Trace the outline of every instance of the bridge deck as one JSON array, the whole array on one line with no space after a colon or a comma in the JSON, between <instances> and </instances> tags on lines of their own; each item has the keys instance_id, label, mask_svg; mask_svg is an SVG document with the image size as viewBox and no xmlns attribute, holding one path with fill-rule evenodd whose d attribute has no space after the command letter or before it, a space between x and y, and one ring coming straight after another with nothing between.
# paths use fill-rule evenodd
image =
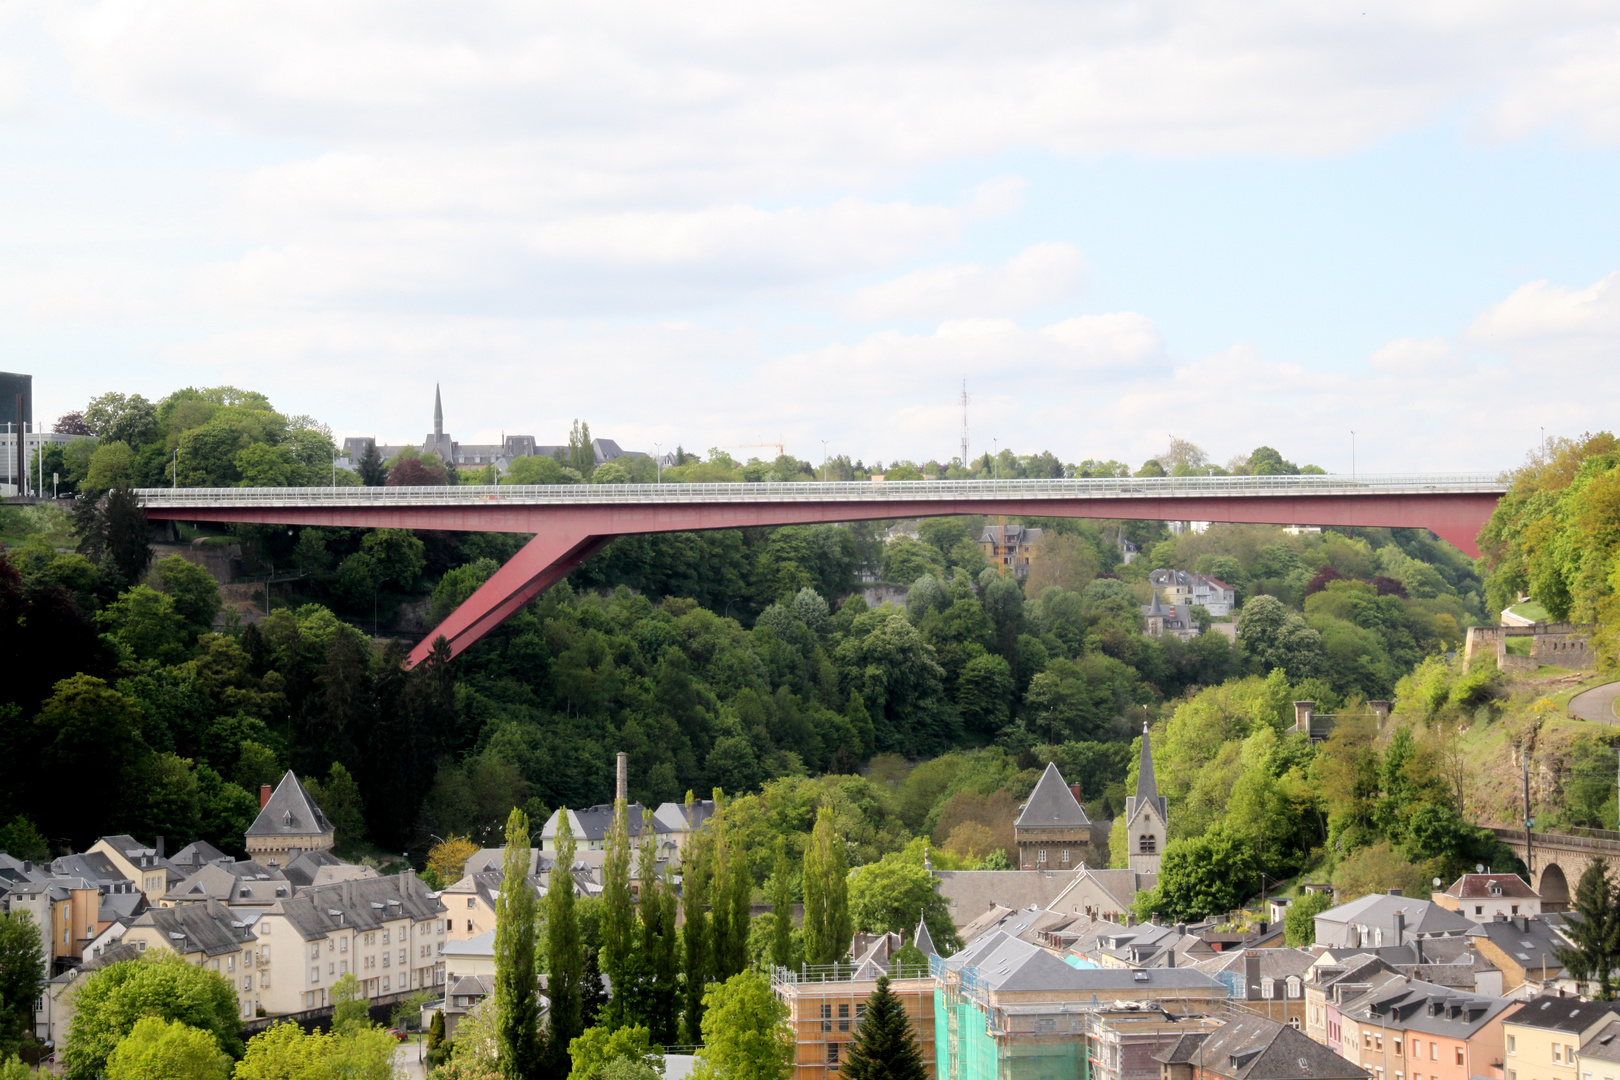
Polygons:
<instances>
[{"instance_id":1,"label":"bridge deck","mask_svg":"<svg viewBox=\"0 0 1620 1080\"><path fill-rule=\"evenodd\" d=\"M469 485L450 487L178 488L139 489L137 495L148 509L200 509L204 508L466 506L495 503L509 506L825 502L935 502L1025 500L1210 498L1275 498L1467 494L1503 495L1508 486L1497 474L1417 474L1350 477L1327 475L936 481L659 484Z\"/></svg>"}]
</instances>

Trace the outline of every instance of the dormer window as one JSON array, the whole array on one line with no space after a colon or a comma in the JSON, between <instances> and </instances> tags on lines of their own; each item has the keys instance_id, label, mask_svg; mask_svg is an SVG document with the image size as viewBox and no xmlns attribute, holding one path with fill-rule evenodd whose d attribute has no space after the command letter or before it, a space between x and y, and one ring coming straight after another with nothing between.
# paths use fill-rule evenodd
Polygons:
<instances>
[{"instance_id":1,"label":"dormer window","mask_svg":"<svg viewBox=\"0 0 1620 1080\"><path fill-rule=\"evenodd\" d=\"M282 823L283 827L290 827L292 824L292 815L289 809L283 812L282 819Z\"/></svg>"}]
</instances>

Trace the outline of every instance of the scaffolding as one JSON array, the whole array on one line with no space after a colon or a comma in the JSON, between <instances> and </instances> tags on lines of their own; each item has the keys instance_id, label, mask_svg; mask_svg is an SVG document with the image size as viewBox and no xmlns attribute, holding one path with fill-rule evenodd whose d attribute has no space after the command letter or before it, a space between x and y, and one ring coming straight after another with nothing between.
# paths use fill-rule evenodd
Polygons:
<instances>
[{"instance_id":1,"label":"scaffolding","mask_svg":"<svg viewBox=\"0 0 1620 1080\"><path fill-rule=\"evenodd\" d=\"M791 969L774 966L771 970L772 989L789 1010L788 1022L794 1041L794 1080L829 1080L836 1077L880 975L872 965L839 964ZM935 1077L936 1040L935 979L918 972L918 977L890 978L890 990L900 1001L911 1026L930 1078Z\"/></svg>"}]
</instances>

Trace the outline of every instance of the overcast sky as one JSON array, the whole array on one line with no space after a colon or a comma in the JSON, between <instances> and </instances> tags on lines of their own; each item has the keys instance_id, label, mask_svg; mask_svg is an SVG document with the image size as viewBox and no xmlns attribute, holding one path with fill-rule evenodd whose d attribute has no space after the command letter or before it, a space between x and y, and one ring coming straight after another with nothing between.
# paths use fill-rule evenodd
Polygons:
<instances>
[{"instance_id":1,"label":"overcast sky","mask_svg":"<svg viewBox=\"0 0 1620 1080\"><path fill-rule=\"evenodd\" d=\"M1142 461L1180 435L1222 460L1266 442L1294 459L1348 472L1353 428L1362 471L1497 469L1517 464L1540 436L1614 427L1620 377L1620 10L1613 2L1410 0L1081 3L842 2L383 3L0 0L0 367L34 373L39 415L49 419L110 388L157 397L185 384L255 387L285 411L318 415L338 433L416 440L430 427L433 383L443 382L447 430L468 443L517 432L560 441L575 416L632 450L783 441L798 457L949 458L961 438L960 380L968 379L972 447Z\"/></svg>"}]
</instances>

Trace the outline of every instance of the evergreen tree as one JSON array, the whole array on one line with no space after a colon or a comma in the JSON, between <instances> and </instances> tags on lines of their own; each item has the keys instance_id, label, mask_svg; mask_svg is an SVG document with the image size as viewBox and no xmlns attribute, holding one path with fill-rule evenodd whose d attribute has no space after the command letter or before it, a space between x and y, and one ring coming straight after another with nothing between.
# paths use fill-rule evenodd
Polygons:
<instances>
[{"instance_id":1,"label":"evergreen tree","mask_svg":"<svg viewBox=\"0 0 1620 1080\"><path fill-rule=\"evenodd\" d=\"M542 1075L542 1063L535 958L536 936L536 898L527 881L530 866L529 823L526 813L515 807L508 818L502 884L497 900L495 953L496 965L495 1007L498 1055L507 1080L532 1080Z\"/></svg>"},{"instance_id":2,"label":"evergreen tree","mask_svg":"<svg viewBox=\"0 0 1620 1080\"><path fill-rule=\"evenodd\" d=\"M868 1001L866 1011L849 1046L847 1059L840 1069L840 1075L851 1080L925 1080L927 1073L910 1023L899 999L890 989L890 980L885 976L878 980L877 988Z\"/></svg>"},{"instance_id":3,"label":"evergreen tree","mask_svg":"<svg viewBox=\"0 0 1620 1080\"><path fill-rule=\"evenodd\" d=\"M1573 941L1574 948L1558 950L1558 960L1578 979L1594 983L1594 996L1601 1001L1614 999L1613 971L1620 962L1620 896L1616 892L1606 861L1597 858L1591 863L1578 882L1575 898L1575 910L1580 919L1566 921L1564 933Z\"/></svg>"},{"instance_id":4,"label":"evergreen tree","mask_svg":"<svg viewBox=\"0 0 1620 1080\"><path fill-rule=\"evenodd\" d=\"M790 866L786 837L778 837L775 865L771 886L773 917L771 948L771 962L775 967L792 967L792 916Z\"/></svg>"},{"instance_id":5,"label":"evergreen tree","mask_svg":"<svg viewBox=\"0 0 1620 1080\"><path fill-rule=\"evenodd\" d=\"M442 1056L441 1049L446 1041L446 1029L443 1008L435 1011L430 1026L426 1043L427 1058L430 1068L438 1065Z\"/></svg>"},{"instance_id":6,"label":"evergreen tree","mask_svg":"<svg viewBox=\"0 0 1620 1080\"><path fill-rule=\"evenodd\" d=\"M608 840L603 872L600 968L607 976L614 992L609 1002L603 1026L611 1030L636 1022L635 1017L639 987L631 972L634 962L635 918L630 885L630 846L626 801L616 800L613 823Z\"/></svg>"},{"instance_id":7,"label":"evergreen tree","mask_svg":"<svg viewBox=\"0 0 1620 1080\"><path fill-rule=\"evenodd\" d=\"M745 849L730 823L721 789L716 788L713 793L716 809L709 826L714 838L714 873L710 890L712 979L723 981L747 968L747 940L750 917L749 906L751 879Z\"/></svg>"},{"instance_id":8,"label":"evergreen tree","mask_svg":"<svg viewBox=\"0 0 1620 1080\"><path fill-rule=\"evenodd\" d=\"M368 440L357 466L357 472L364 486L385 486L387 477L387 469L374 440Z\"/></svg>"},{"instance_id":9,"label":"evergreen tree","mask_svg":"<svg viewBox=\"0 0 1620 1080\"><path fill-rule=\"evenodd\" d=\"M546 896L549 965L549 1052L546 1075L557 1080L567 1076L570 1070L568 1051L569 1043L584 1030L583 1011L584 950L576 905L574 883L568 868L573 865L576 848L566 812L560 814L556 842L557 852Z\"/></svg>"},{"instance_id":10,"label":"evergreen tree","mask_svg":"<svg viewBox=\"0 0 1620 1080\"><path fill-rule=\"evenodd\" d=\"M709 904L709 852L712 830L702 830L691 836L683 858L682 907L685 920L683 930L685 1013L686 1042L700 1042L704 990L712 974ZM687 792L687 821L692 820L693 796Z\"/></svg>"},{"instance_id":11,"label":"evergreen tree","mask_svg":"<svg viewBox=\"0 0 1620 1080\"><path fill-rule=\"evenodd\" d=\"M847 954L852 936L852 925L848 904L847 863L844 840L838 833L831 808L822 805L804 858L804 879L805 917L803 930L805 962L812 965L828 965L841 962Z\"/></svg>"}]
</instances>

